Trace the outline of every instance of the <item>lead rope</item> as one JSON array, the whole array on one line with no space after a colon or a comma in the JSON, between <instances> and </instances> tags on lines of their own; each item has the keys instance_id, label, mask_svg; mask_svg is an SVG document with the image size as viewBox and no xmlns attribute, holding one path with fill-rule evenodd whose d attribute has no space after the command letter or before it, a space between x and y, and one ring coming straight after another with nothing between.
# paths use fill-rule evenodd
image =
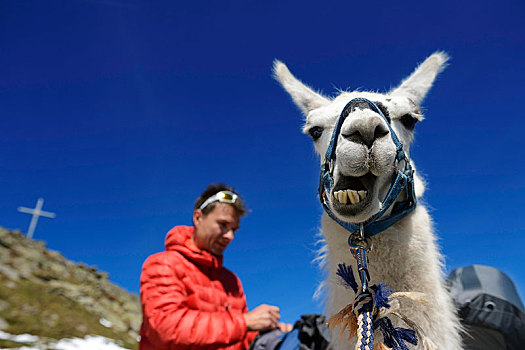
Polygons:
<instances>
[{"instance_id":1,"label":"lead rope","mask_svg":"<svg viewBox=\"0 0 525 350\"><path fill-rule=\"evenodd\" d=\"M371 294L368 292L360 292L356 298L353 305L354 315L356 315L358 325L357 336L357 342L356 349L363 350L372 350L374 346L374 336L373 317L372 313L373 307L373 299Z\"/></svg>"},{"instance_id":2,"label":"lead rope","mask_svg":"<svg viewBox=\"0 0 525 350\"><path fill-rule=\"evenodd\" d=\"M351 267L344 264L339 264L337 273L345 286L352 289L356 295L353 303L349 304L338 313L328 319L327 323L330 330L340 326L340 339L346 329L349 333L348 340L357 336L356 350L410 350L405 342L415 345L418 345L418 337L421 341L422 349L427 350L437 350L435 346L423 333L420 327L403 314L400 310L399 300L403 298L424 304L428 302L424 294L416 292L402 292L394 293L387 285L382 282L377 285L368 286L369 278L367 252L372 249L370 238L365 238L362 224L360 229L350 236L348 242L352 254L356 260L361 285L359 289ZM406 328L394 327L388 315L393 315L403 320L411 329ZM382 334L382 340L375 342L374 332L378 328Z\"/></svg>"},{"instance_id":3,"label":"lead rope","mask_svg":"<svg viewBox=\"0 0 525 350\"><path fill-rule=\"evenodd\" d=\"M359 230L350 236L348 241L352 254L357 262L358 272L361 283L361 289L356 295L352 308L358 324L356 350L373 350L374 345L373 302L373 297L368 287L368 281L371 279L368 271L368 263L367 252L372 248L369 243L371 239L365 240L363 223Z\"/></svg>"},{"instance_id":4,"label":"lead rope","mask_svg":"<svg viewBox=\"0 0 525 350\"><path fill-rule=\"evenodd\" d=\"M368 287L368 281L370 281L370 275L368 271L368 261L367 252L372 248L370 244L370 239L366 240L365 238L363 224L361 224L358 231L350 236L348 240L348 244L353 255L357 262L357 269L361 283L361 290L357 293L352 306L353 313L357 320L357 339L356 350L373 350L374 346L374 319L373 315L374 307L374 299Z\"/></svg>"}]
</instances>

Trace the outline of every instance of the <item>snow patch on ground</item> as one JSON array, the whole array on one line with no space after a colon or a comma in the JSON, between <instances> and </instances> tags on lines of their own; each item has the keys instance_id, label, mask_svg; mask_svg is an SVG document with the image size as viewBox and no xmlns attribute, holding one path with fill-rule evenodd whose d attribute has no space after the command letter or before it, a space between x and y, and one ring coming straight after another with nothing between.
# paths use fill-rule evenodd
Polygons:
<instances>
[{"instance_id":1,"label":"snow patch on ground","mask_svg":"<svg viewBox=\"0 0 525 350\"><path fill-rule=\"evenodd\" d=\"M38 336L34 336L29 334L24 334L14 335L1 331L0 332L0 340L9 340L14 342L29 343L35 342L39 340Z\"/></svg>"},{"instance_id":2,"label":"snow patch on ground","mask_svg":"<svg viewBox=\"0 0 525 350\"><path fill-rule=\"evenodd\" d=\"M39 337L28 334L14 335L0 331L0 340L8 340L20 343L36 343L29 347L25 346L15 349L22 350L44 350L48 349L63 350L127 350L118 345L112 340L101 336L89 335L83 338L68 338L62 339L57 342L46 344L37 344L41 340Z\"/></svg>"}]
</instances>

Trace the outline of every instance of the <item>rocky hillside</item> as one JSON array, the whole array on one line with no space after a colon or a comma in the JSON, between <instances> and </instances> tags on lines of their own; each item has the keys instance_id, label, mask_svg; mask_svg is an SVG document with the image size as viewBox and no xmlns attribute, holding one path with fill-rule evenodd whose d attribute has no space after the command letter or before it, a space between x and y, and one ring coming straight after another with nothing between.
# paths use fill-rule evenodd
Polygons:
<instances>
[{"instance_id":1,"label":"rocky hillside","mask_svg":"<svg viewBox=\"0 0 525 350\"><path fill-rule=\"evenodd\" d=\"M81 338L87 335L99 335L112 339L125 348L136 349L141 317L140 303L137 295L129 293L109 281L107 274L89 266L69 261L58 252L46 249L44 242L29 240L20 232L0 228L0 332L11 334L30 334L52 342L59 339L76 337ZM10 340L0 340L0 348L13 348L30 345Z\"/></svg>"}]
</instances>

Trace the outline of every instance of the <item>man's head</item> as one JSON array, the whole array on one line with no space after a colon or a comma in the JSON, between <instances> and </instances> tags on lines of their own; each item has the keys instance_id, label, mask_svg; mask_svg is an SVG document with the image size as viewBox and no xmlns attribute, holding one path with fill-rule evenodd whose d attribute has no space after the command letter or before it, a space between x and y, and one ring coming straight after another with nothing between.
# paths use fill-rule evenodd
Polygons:
<instances>
[{"instance_id":1,"label":"man's head","mask_svg":"<svg viewBox=\"0 0 525 350\"><path fill-rule=\"evenodd\" d=\"M235 232L239 227L240 219L246 212L242 199L234 192L232 188L223 184L211 184L206 189L197 199L194 206L193 219L193 223L195 230L192 239L199 248L210 252L215 255L220 256L233 239Z\"/></svg>"}]
</instances>

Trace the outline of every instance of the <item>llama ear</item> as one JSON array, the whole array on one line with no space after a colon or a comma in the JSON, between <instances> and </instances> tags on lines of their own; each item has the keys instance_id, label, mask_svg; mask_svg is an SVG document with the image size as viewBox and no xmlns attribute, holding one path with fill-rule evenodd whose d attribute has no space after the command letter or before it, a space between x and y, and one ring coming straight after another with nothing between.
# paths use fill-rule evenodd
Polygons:
<instances>
[{"instance_id":1,"label":"llama ear","mask_svg":"<svg viewBox=\"0 0 525 350\"><path fill-rule=\"evenodd\" d=\"M449 59L448 55L443 52L436 52L427 58L423 63L419 65L411 75L402 82L400 86L391 91L390 94L395 95L403 95L408 97L417 104L420 104L431 87L438 73L439 73L446 67L446 63Z\"/></svg>"},{"instance_id":2,"label":"llama ear","mask_svg":"<svg viewBox=\"0 0 525 350\"><path fill-rule=\"evenodd\" d=\"M317 93L293 76L285 64L278 60L275 60L273 66L274 78L280 82L283 87L291 96L296 105L301 109L305 116L312 110L320 107L329 103L329 99Z\"/></svg>"}]
</instances>

